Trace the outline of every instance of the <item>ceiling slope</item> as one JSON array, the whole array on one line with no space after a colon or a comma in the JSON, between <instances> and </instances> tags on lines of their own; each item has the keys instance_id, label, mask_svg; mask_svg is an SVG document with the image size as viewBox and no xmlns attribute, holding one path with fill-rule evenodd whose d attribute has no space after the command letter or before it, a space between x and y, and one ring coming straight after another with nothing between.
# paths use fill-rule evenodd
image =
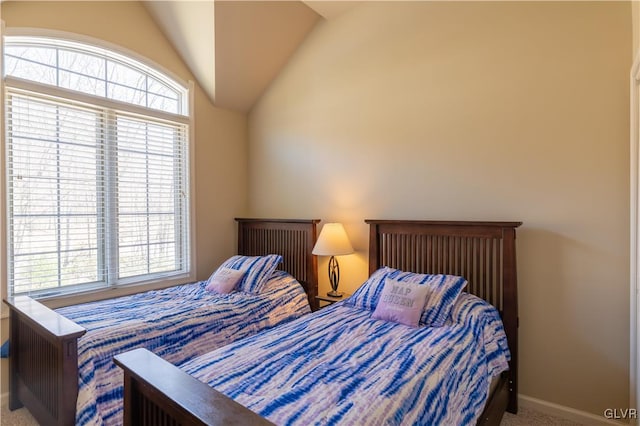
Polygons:
<instances>
[{"instance_id":1,"label":"ceiling slope","mask_svg":"<svg viewBox=\"0 0 640 426\"><path fill-rule=\"evenodd\" d=\"M209 97L213 100L215 92L215 56L214 3L210 1L144 1L143 3L148 11L165 35L173 45Z\"/></svg>"},{"instance_id":2,"label":"ceiling slope","mask_svg":"<svg viewBox=\"0 0 640 426\"><path fill-rule=\"evenodd\" d=\"M216 98L216 102L229 108L247 112L284 66L295 51L320 18L316 13L301 2L294 1L216 1Z\"/></svg>"},{"instance_id":3,"label":"ceiling slope","mask_svg":"<svg viewBox=\"0 0 640 426\"><path fill-rule=\"evenodd\" d=\"M217 106L242 112L248 112L271 82L277 75L306 36L321 18L315 11L298 1L144 1L145 5L162 30L178 51L202 87Z\"/></svg>"},{"instance_id":4,"label":"ceiling slope","mask_svg":"<svg viewBox=\"0 0 640 426\"><path fill-rule=\"evenodd\" d=\"M338 0L334 1L328 0L306 0L304 3L325 19L329 20L341 15L366 0L353 1L345 0Z\"/></svg>"}]
</instances>

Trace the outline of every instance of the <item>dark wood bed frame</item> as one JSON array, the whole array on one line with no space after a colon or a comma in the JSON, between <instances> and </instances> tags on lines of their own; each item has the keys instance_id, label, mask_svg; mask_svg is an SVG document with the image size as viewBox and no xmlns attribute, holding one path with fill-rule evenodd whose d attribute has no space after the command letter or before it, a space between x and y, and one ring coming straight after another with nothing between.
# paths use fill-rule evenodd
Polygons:
<instances>
[{"instance_id":1,"label":"dark wood bed frame","mask_svg":"<svg viewBox=\"0 0 640 426\"><path fill-rule=\"evenodd\" d=\"M12 411L25 405L41 425L74 425L76 402L78 391L78 363L77 340L86 333L85 329L38 302L26 296L15 296L3 300L10 308L9 407ZM317 309L317 259L311 253L317 237L317 220L256 219L236 218L238 225L238 253L251 256L275 253L283 255L283 264L278 267L288 272L301 283L308 295L310 305L313 310Z\"/></svg>"},{"instance_id":2,"label":"dark wood bed frame","mask_svg":"<svg viewBox=\"0 0 640 426\"><path fill-rule=\"evenodd\" d=\"M517 336L518 322L515 230L522 222L479 222L366 220L370 226L369 273L384 265L404 270L422 273L444 273L465 276L469 282L467 290L496 306L501 313L511 353L510 370L502 374L496 387L489 397L477 425L499 425L504 412L517 413ZM124 426L226 425L271 424L266 420L227 397L144 349L138 349L115 356L115 363L124 369L125 391Z\"/></svg>"}]
</instances>

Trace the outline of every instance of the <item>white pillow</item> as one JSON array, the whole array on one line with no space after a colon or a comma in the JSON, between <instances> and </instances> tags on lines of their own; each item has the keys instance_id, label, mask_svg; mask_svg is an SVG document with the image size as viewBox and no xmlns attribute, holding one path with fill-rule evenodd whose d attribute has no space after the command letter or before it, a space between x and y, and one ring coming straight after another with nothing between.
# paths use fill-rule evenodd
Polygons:
<instances>
[{"instance_id":1,"label":"white pillow","mask_svg":"<svg viewBox=\"0 0 640 426\"><path fill-rule=\"evenodd\" d=\"M221 267L212 274L207 281L206 290L218 293L225 294L229 293L234 290L236 286L242 279L245 274L245 271L232 269L231 268Z\"/></svg>"}]
</instances>

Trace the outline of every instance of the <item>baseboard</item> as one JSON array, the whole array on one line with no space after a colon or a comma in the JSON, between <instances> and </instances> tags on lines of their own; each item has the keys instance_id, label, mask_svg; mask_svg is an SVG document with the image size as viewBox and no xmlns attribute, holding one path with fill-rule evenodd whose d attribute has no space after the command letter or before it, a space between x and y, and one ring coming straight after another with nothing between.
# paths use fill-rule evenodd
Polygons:
<instances>
[{"instance_id":1,"label":"baseboard","mask_svg":"<svg viewBox=\"0 0 640 426\"><path fill-rule=\"evenodd\" d=\"M618 421L605 418L604 414L601 416L546 401L520 394L519 393L518 398L519 407L528 408L547 414L562 418L585 425L599 426L610 425L620 426L623 425L629 425L629 421Z\"/></svg>"},{"instance_id":2,"label":"baseboard","mask_svg":"<svg viewBox=\"0 0 640 426\"><path fill-rule=\"evenodd\" d=\"M0 407L7 407L8 405L9 397L9 393L7 392L0 394Z\"/></svg>"}]
</instances>

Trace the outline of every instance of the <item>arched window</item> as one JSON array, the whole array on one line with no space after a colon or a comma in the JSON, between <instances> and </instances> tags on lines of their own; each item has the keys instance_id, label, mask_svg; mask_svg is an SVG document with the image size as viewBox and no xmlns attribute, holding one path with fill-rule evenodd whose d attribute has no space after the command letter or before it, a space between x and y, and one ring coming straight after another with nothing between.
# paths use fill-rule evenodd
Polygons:
<instances>
[{"instance_id":1,"label":"arched window","mask_svg":"<svg viewBox=\"0 0 640 426\"><path fill-rule=\"evenodd\" d=\"M189 276L191 269L189 210L189 90L165 74L141 62L110 50L78 42L45 37L6 36L4 40L4 56L7 192L9 294L29 294L42 297L98 288Z\"/></svg>"}]
</instances>

